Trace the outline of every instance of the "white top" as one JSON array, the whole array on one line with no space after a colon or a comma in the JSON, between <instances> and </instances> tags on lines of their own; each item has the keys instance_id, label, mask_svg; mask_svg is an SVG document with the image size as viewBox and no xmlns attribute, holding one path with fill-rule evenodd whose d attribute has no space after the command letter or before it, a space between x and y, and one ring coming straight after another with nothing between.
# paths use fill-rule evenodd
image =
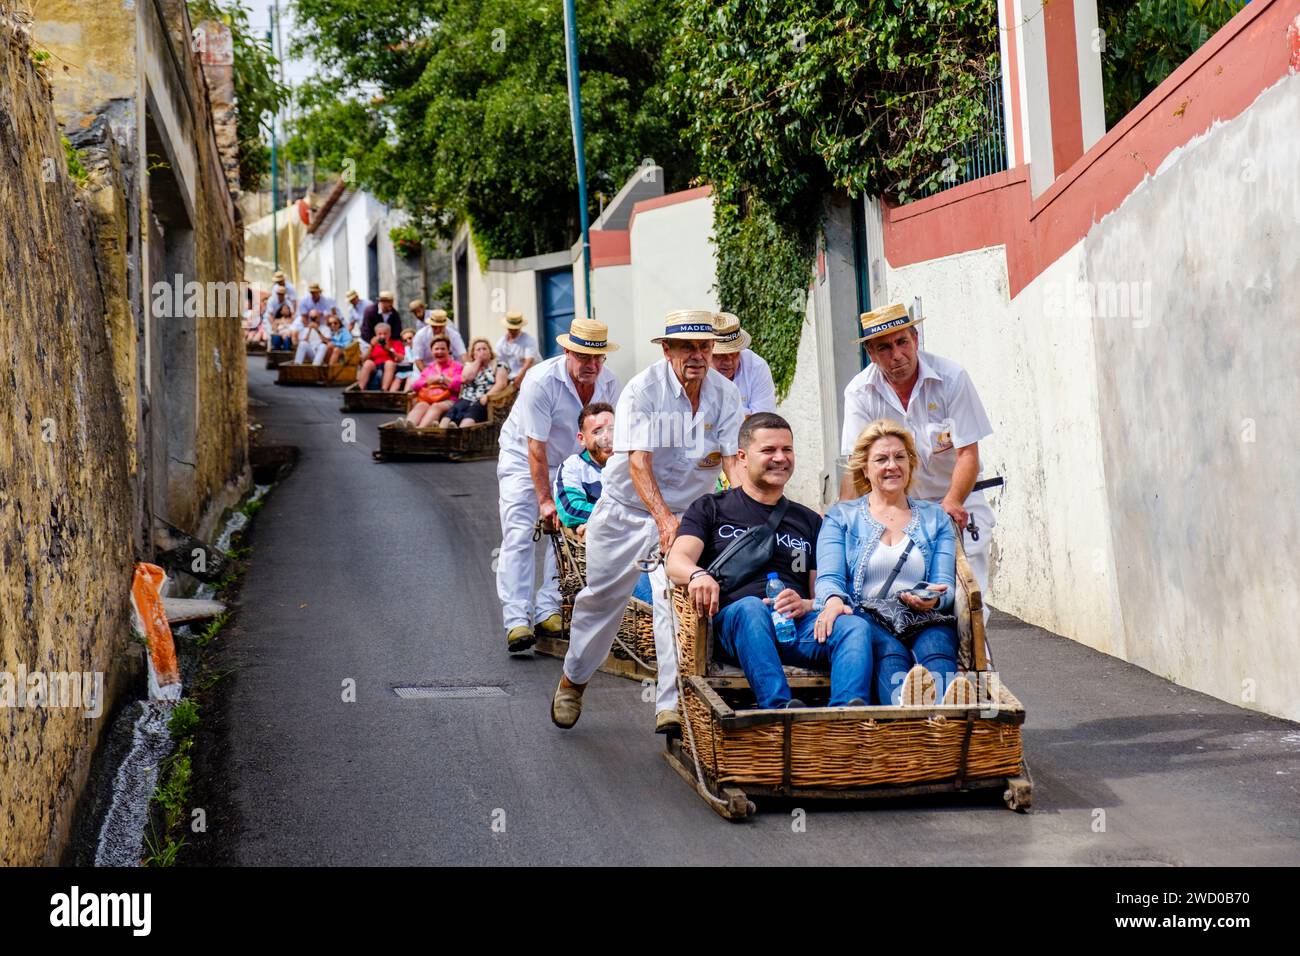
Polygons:
<instances>
[{"instance_id":1,"label":"white top","mask_svg":"<svg viewBox=\"0 0 1300 956\"><path fill-rule=\"evenodd\" d=\"M294 285L286 279L283 283L272 283L275 284L283 284L286 289L286 297L294 301L298 299L297 293Z\"/></svg>"},{"instance_id":2,"label":"white top","mask_svg":"<svg viewBox=\"0 0 1300 956\"><path fill-rule=\"evenodd\" d=\"M667 507L676 514L684 511L695 499L713 490L724 457L737 454L738 432L742 419L739 391L733 383L711 367L702 385L698 412L692 412L690 400L667 359L661 359L633 377L619 397L615 417L614 454L604 467L604 493L626 506L646 511L646 506L632 485L629 463L630 451L652 452L652 472Z\"/></svg>"},{"instance_id":3,"label":"white top","mask_svg":"<svg viewBox=\"0 0 1300 956\"><path fill-rule=\"evenodd\" d=\"M860 598L875 598L896 565L910 539L903 534L895 545L886 545L880 540L868 560L867 571ZM902 569L885 596L889 597L901 590L913 588L925 579L926 565L920 548L913 546Z\"/></svg>"},{"instance_id":4,"label":"white top","mask_svg":"<svg viewBox=\"0 0 1300 956\"><path fill-rule=\"evenodd\" d=\"M740 354L740 358L733 382L739 390L742 410L745 417L758 412L776 412L777 406L776 392L770 366L763 358L749 349L744 349Z\"/></svg>"},{"instance_id":5,"label":"white top","mask_svg":"<svg viewBox=\"0 0 1300 956\"><path fill-rule=\"evenodd\" d=\"M432 362L431 342L435 336L434 327L425 323L416 333L413 343L414 358L423 363ZM463 339L457 328L449 322L445 327L444 333L450 341L451 345L452 358L459 362L466 351Z\"/></svg>"},{"instance_id":6,"label":"white top","mask_svg":"<svg viewBox=\"0 0 1300 956\"><path fill-rule=\"evenodd\" d=\"M905 411L894 390L874 363L855 376L845 388L845 409L841 453L850 456L857 437L866 425L879 418L893 419L906 426L915 440L920 461L910 494L914 497L939 502L950 488L956 457L955 450L983 440L992 434L992 428L974 386L965 370L955 362L920 351L918 379ZM973 492L967 501L983 500L983 492Z\"/></svg>"},{"instance_id":7,"label":"white top","mask_svg":"<svg viewBox=\"0 0 1300 956\"><path fill-rule=\"evenodd\" d=\"M369 299L359 298L356 306L349 304L345 309L344 324L355 336L359 335L361 324L364 318L365 310L372 304Z\"/></svg>"},{"instance_id":8,"label":"white top","mask_svg":"<svg viewBox=\"0 0 1300 956\"><path fill-rule=\"evenodd\" d=\"M323 294L317 299L313 299L311 293L299 301L297 308L297 313L302 316L314 309L320 312L323 318L332 311L337 314L337 307L334 299Z\"/></svg>"},{"instance_id":9,"label":"white top","mask_svg":"<svg viewBox=\"0 0 1300 956\"><path fill-rule=\"evenodd\" d=\"M565 356L561 355L541 362L533 367L523 380L518 396L502 428L499 441L501 466L528 468L528 438L546 442L548 468L555 469L567 458L579 450L577 418L584 404L565 366ZM602 367L590 401L613 403L619 391L618 378L607 368Z\"/></svg>"},{"instance_id":10,"label":"white top","mask_svg":"<svg viewBox=\"0 0 1300 956\"><path fill-rule=\"evenodd\" d=\"M295 318L290 330L300 336L299 342L328 342L328 328L325 316L322 316L317 328L311 328L305 315L300 315Z\"/></svg>"},{"instance_id":11,"label":"white top","mask_svg":"<svg viewBox=\"0 0 1300 956\"><path fill-rule=\"evenodd\" d=\"M512 342L507 334L503 334L496 346L496 352L497 358L508 366L511 378L517 375L528 358L541 359L536 340L529 333L521 331Z\"/></svg>"}]
</instances>

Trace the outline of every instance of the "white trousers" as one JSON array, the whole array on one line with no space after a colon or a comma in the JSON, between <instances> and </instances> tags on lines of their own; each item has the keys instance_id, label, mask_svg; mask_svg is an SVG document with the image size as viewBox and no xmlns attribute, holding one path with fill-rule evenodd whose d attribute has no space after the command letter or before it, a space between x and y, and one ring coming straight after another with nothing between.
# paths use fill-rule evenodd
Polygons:
<instances>
[{"instance_id":1,"label":"white trousers","mask_svg":"<svg viewBox=\"0 0 1300 956\"><path fill-rule=\"evenodd\" d=\"M963 530L962 543L969 565L979 584L982 596L987 607L989 595L988 588L988 572L989 552L995 519L987 502L982 500L977 502L968 500L966 506L969 514L974 520L979 533L978 541L972 540L972 536Z\"/></svg>"},{"instance_id":2,"label":"white trousers","mask_svg":"<svg viewBox=\"0 0 1300 956\"><path fill-rule=\"evenodd\" d=\"M298 364L304 364L308 361L315 366L323 364L327 349L327 344L305 341L301 341L296 352L294 362Z\"/></svg>"},{"instance_id":3,"label":"white trousers","mask_svg":"<svg viewBox=\"0 0 1300 956\"><path fill-rule=\"evenodd\" d=\"M521 471L518 465L503 458L498 465L499 507L502 536L501 548L496 560L496 579L498 596L502 605L504 625L507 631L516 626L529 626L546 618L560 610L561 601L558 585L558 573L553 549L545 535L539 545L545 549L542 586L536 595L536 612L534 616L535 544L532 538L539 512L536 495L526 465ZM550 480L555 478L552 470Z\"/></svg>"},{"instance_id":4,"label":"white trousers","mask_svg":"<svg viewBox=\"0 0 1300 956\"><path fill-rule=\"evenodd\" d=\"M635 562L648 556L659 541L658 527L650 513L620 504L603 494L593 509L585 535L588 582L575 598L564 671L571 683L584 684L589 681L609 654L623 614L641 573ZM677 709L677 662L675 642L675 621L669 596L669 580L662 564L650 576L653 593L653 625L658 670L656 712Z\"/></svg>"}]
</instances>

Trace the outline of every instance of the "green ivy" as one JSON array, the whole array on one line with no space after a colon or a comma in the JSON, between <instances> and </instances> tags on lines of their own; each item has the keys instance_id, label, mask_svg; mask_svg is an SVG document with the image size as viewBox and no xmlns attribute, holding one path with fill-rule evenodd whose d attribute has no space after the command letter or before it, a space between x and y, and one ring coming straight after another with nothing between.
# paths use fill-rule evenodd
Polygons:
<instances>
[{"instance_id":1,"label":"green ivy","mask_svg":"<svg viewBox=\"0 0 1300 956\"><path fill-rule=\"evenodd\" d=\"M994 0L874 0L683 0L670 55L669 97L700 157L702 178L714 186L719 295L723 309L736 313L754 338L754 349L771 364L779 395L787 394L794 375L797 346L825 197L834 190L906 201L931 193L962 148L985 124L985 90L998 72L997 10Z\"/></svg>"}]
</instances>

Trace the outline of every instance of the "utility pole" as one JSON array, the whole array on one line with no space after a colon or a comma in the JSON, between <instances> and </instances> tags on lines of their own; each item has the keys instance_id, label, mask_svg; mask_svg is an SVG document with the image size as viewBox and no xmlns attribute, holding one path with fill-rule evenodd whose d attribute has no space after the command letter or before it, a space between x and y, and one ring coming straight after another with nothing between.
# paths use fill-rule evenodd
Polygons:
<instances>
[{"instance_id":1,"label":"utility pole","mask_svg":"<svg viewBox=\"0 0 1300 956\"><path fill-rule=\"evenodd\" d=\"M576 162L583 262L583 282L586 317L591 318L593 313L590 284L590 245L588 224L584 146L577 44L576 15L574 0L565 0L564 7L565 14L567 66L570 107Z\"/></svg>"},{"instance_id":2,"label":"utility pole","mask_svg":"<svg viewBox=\"0 0 1300 956\"><path fill-rule=\"evenodd\" d=\"M273 269L279 271L278 231L278 165L276 127L276 115L270 115L272 182L272 194L271 198L273 221ZM268 29L266 35L268 46L273 46L272 30Z\"/></svg>"}]
</instances>

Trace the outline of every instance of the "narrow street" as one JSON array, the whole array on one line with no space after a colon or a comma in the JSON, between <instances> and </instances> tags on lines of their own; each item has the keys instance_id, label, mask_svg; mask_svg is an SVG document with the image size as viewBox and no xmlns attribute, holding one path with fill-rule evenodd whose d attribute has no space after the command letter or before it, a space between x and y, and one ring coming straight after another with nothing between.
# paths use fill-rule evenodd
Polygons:
<instances>
[{"instance_id":1,"label":"narrow street","mask_svg":"<svg viewBox=\"0 0 1300 956\"><path fill-rule=\"evenodd\" d=\"M338 389L278 388L258 356L247 365L253 418L264 426L264 441L300 447L298 467L271 494L255 522L253 553L235 625L222 632L222 656L235 673L223 683L228 764L224 769L236 832L214 834L230 864L384 865L389 864L1032 864L1271 865L1300 863L1300 733L1295 724L1239 709L996 613L990 641L1004 681L1026 705L1025 750L1035 786L1033 812L1010 813L997 797L806 806L806 831L797 833L795 804L760 805L760 815L741 825L720 820L665 764L638 684L597 674L578 727L563 733L550 724L547 706L561 666L554 658L506 655L491 565L499 541L494 463L376 463L370 459L382 415L356 414L356 443L344 443ZM441 700L398 698L394 687L433 684L501 687L503 696ZM355 680L355 704L342 701L347 680Z\"/></svg>"}]
</instances>

